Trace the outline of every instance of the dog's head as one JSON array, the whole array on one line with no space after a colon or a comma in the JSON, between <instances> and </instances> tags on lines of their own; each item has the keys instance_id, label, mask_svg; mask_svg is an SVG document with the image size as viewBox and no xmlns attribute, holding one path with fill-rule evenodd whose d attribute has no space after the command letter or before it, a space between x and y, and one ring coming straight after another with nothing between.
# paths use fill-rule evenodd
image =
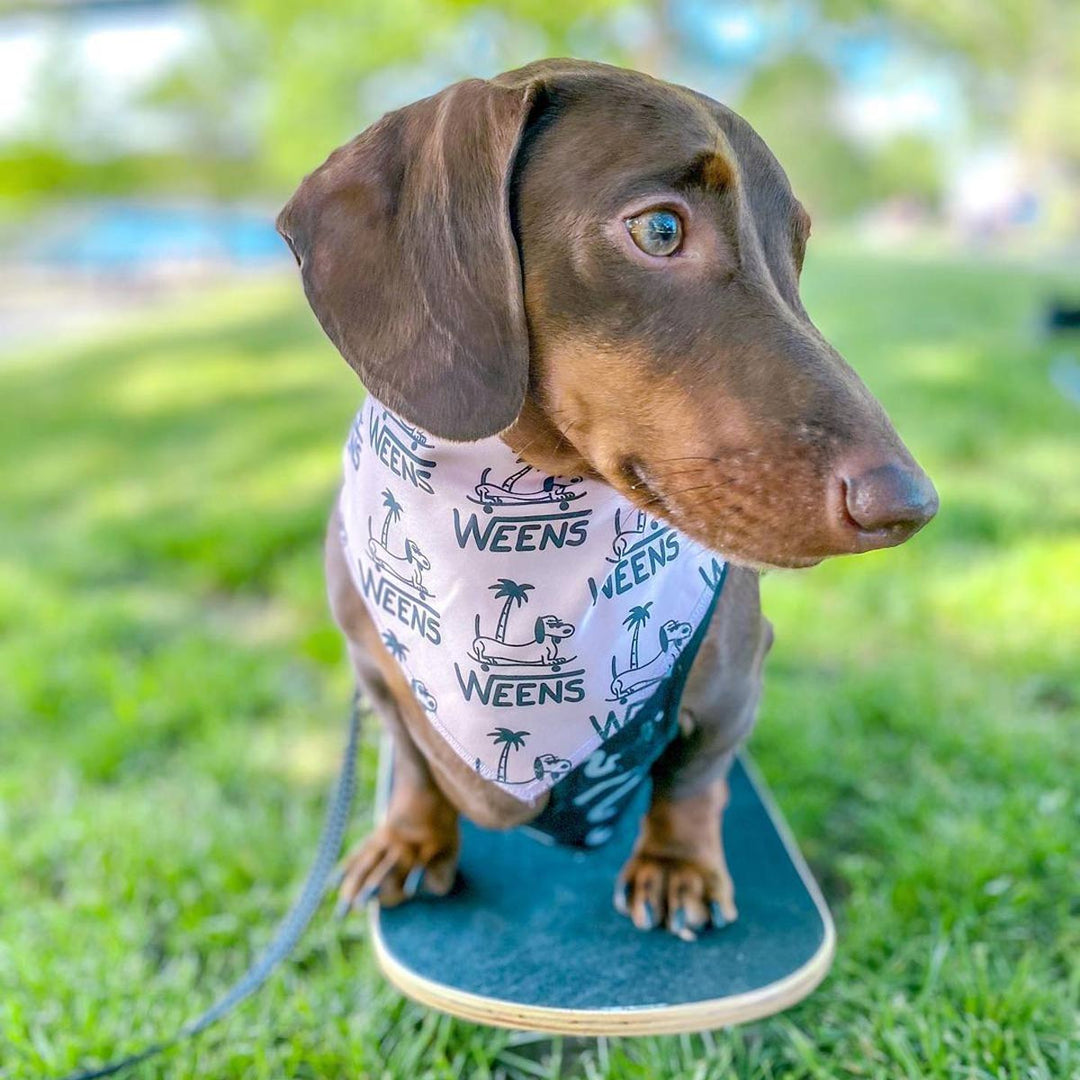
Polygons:
<instances>
[{"instance_id":1,"label":"dog's head","mask_svg":"<svg viewBox=\"0 0 1080 1080\"><path fill-rule=\"evenodd\" d=\"M490 81L469 80L381 119L306 178L279 218L279 228L298 257L309 301L326 331L375 396L411 422L445 439L472 440L499 433L522 457L548 473L598 475L638 505L736 560L756 564L807 565L829 555L889 546L906 540L936 512L937 495L865 385L815 328L799 299L799 275L811 223L775 158L745 121L705 96L615 67L564 60L540 62Z\"/></svg>"},{"instance_id":2,"label":"dog's head","mask_svg":"<svg viewBox=\"0 0 1080 1080\"><path fill-rule=\"evenodd\" d=\"M693 635L693 627L689 623L672 620L668 620L659 627L658 635L661 651L666 653L673 649L681 649Z\"/></svg>"},{"instance_id":3,"label":"dog's head","mask_svg":"<svg viewBox=\"0 0 1080 1080\"><path fill-rule=\"evenodd\" d=\"M415 541L409 540L406 543L406 557L408 561L418 566L423 570L429 570L431 566L430 560L426 557Z\"/></svg>"},{"instance_id":4,"label":"dog's head","mask_svg":"<svg viewBox=\"0 0 1080 1080\"><path fill-rule=\"evenodd\" d=\"M557 640L571 636L576 628L571 624L551 615L545 615L537 618L534 624L534 638L537 643L541 643L549 638Z\"/></svg>"},{"instance_id":5,"label":"dog's head","mask_svg":"<svg viewBox=\"0 0 1080 1080\"><path fill-rule=\"evenodd\" d=\"M417 699L425 710L432 713L437 710L437 703L434 697L423 682L415 677L412 681L412 689Z\"/></svg>"},{"instance_id":6,"label":"dog's head","mask_svg":"<svg viewBox=\"0 0 1080 1080\"><path fill-rule=\"evenodd\" d=\"M583 478L578 476L569 477L553 476L546 476L542 485L542 490L549 493L554 492L558 493L567 491L573 486L581 483Z\"/></svg>"},{"instance_id":7,"label":"dog's head","mask_svg":"<svg viewBox=\"0 0 1080 1080\"><path fill-rule=\"evenodd\" d=\"M543 779L545 775L558 779L568 774L571 768L571 761L550 753L546 753L538 756L534 759L534 773L537 780Z\"/></svg>"}]
</instances>

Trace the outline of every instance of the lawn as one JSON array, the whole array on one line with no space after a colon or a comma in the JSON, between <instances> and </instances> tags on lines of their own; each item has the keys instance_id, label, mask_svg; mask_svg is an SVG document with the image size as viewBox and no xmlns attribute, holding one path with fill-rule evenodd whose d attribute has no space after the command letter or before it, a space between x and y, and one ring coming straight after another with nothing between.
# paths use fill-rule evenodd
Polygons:
<instances>
[{"instance_id":1,"label":"lawn","mask_svg":"<svg viewBox=\"0 0 1080 1080\"><path fill-rule=\"evenodd\" d=\"M753 747L836 913L840 943L833 975L809 1000L779 1018L704 1037L550 1041L457 1023L404 1002L377 977L362 919L336 924L329 907L280 974L226 1023L136 1072L137 1077L434 1077L803 1078L1080 1078L1080 412L1056 394L1046 374L1055 348L1039 341L1032 325L1048 279L1016 268L831 254L811 256L804 289L809 310L878 394L943 495L940 518L907 547L765 578L765 602L778 634ZM40 1078L141 1046L208 1004L266 940L308 864L344 734L350 678L324 603L319 544L346 428L360 388L309 317L293 280L230 291L77 346L40 347L0 364L0 1078ZM368 731L353 838L361 836L370 810L375 742Z\"/></svg>"}]
</instances>

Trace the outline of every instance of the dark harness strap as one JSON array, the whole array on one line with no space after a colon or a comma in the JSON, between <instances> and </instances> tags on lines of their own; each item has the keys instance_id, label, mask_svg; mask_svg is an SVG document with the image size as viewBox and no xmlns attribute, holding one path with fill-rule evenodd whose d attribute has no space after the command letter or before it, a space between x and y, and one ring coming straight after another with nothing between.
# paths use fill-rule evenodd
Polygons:
<instances>
[{"instance_id":1,"label":"dark harness strap","mask_svg":"<svg viewBox=\"0 0 1080 1080\"><path fill-rule=\"evenodd\" d=\"M262 986L274 971L291 953L311 922L322 901L327 882L338 856L348 820L355 784L355 767L359 735L360 700L357 695L353 704L345 753L331 797L315 857L299 896L279 924L270 943L228 991L206 1010L186 1023L170 1037L157 1042L142 1050L96 1068L69 1074L62 1080L97 1080L117 1074L158 1054L183 1040L197 1035L224 1017Z\"/></svg>"}]
</instances>

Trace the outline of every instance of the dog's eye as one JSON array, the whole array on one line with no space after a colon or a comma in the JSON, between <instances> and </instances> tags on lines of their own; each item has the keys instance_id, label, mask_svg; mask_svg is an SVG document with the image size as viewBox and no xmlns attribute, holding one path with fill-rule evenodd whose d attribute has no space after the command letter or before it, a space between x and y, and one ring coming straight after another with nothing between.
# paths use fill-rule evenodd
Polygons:
<instances>
[{"instance_id":1,"label":"dog's eye","mask_svg":"<svg viewBox=\"0 0 1080 1080\"><path fill-rule=\"evenodd\" d=\"M671 210L651 210L639 215L626 219L626 225L635 244L644 252L652 256L665 257L673 254L681 247L683 230L680 217Z\"/></svg>"}]
</instances>

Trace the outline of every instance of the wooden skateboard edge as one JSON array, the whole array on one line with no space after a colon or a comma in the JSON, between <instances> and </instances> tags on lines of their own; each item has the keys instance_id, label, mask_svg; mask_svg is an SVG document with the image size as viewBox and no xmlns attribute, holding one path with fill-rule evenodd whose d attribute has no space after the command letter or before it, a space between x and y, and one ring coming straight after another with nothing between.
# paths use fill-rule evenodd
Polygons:
<instances>
[{"instance_id":1,"label":"wooden skateboard edge","mask_svg":"<svg viewBox=\"0 0 1080 1080\"><path fill-rule=\"evenodd\" d=\"M397 989L413 1001L465 1020L498 1027L567 1035L598 1036L633 1036L689 1033L726 1027L758 1020L788 1009L812 993L830 972L835 953L836 933L830 910L782 814L753 762L740 752L739 759L816 908L823 925L823 938L815 954L798 969L766 986L722 998L682 1004L586 1009L571 1009L519 1004L465 991L419 976L389 953L381 933L377 898L368 904L371 939L380 970ZM387 745L381 746L377 790L377 813L382 814L389 778Z\"/></svg>"}]
</instances>

